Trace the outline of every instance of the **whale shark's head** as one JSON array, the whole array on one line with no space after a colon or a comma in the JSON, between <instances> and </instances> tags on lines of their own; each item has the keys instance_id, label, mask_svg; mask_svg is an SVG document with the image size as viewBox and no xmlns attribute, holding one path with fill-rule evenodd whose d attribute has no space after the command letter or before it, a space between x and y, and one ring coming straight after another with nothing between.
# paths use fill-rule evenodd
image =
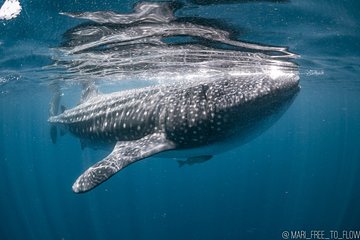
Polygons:
<instances>
[{"instance_id":1,"label":"whale shark's head","mask_svg":"<svg viewBox=\"0 0 360 240\"><path fill-rule=\"evenodd\" d=\"M174 107L171 106L168 114L172 120L167 121L166 127L170 138L185 147L189 147L216 142L220 139L225 139L232 135L236 135L245 140L257 135L267 128L284 113L296 95L299 89L299 77L297 65L291 62L280 61L275 64L265 64L246 69L233 70L225 77L221 78L192 87L186 89L186 96L190 96L190 99L184 97L184 102L180 96L177 96L179 104L175 106L176 111L171 111ZM184 126L188 127L185 134ZM187 107L185 103L189 103Z\"/></svg>"},{"instance_id":2,"label":"whale shark's head","mask_svg":"<svg viewBox=\"0 0 360 240\"><path fill-rule=\"evenodd\" d=\"M266 74L269 78L270 82L271 82L275 85L281 89L284 89L297 88L299 84L299 75L298 68L296 64L291 62L286 62L287 65L284 66L280 65L271 65L264 67L264 74Z\"/></svg>"},{"instance_id":3,"label":"whale shark's head","mask_svg":"<svg viewBox=\"0 0 360 240\"><path fill-rule=\"evenodd\" d=\"M223 109L236 107L243 105L248 105L254 102L259 101L264 98L271 99L270 102L274 101L282 95L291 95L299 89L299 73L297 64L288 60L284 60L272 59L265 55L261 54L254 54L250 56L252 61L247 61L241 66L230 68L225 77L217 79L211 84L209 89L206 93L208 99L216 104L217 108Z\"/></svg>"},{"instance_id":4,"label":"whale shark's head","mask_svg":"<svg viewBox=\"0 0 360 240\"><path fill-rule=\"evenodd\" d=\"M285 59L281 60L275 59L268 59L265 55L259 54L260 59L257 61L248 62L243 68L239 68L229 73L229 75L233 77L238 78L237 85L243 85L248 87L248 91L256 92L255 97L259 97L263 95L262 93L268 94L277 90L285 90L293 88L297 88L299 84L299 76L298 65L291 61ZM243 90L246 92L244 88L240 88Z\"/></svg>"},{"instance_id":5,"label":"whale shark's head","mask_svg":"<svg viewBox=\"0 0 360 240\"><path fill-rule=\"evenodd\" d=\"M289 61L280 60L282 61L274 61L270 64L265 64L257 68L253 68L251 73L247 73L240 69L237 75L233 72L233 78L219 83L219 88L213 91L222 91L222 97L217 93L208 93L209 98L213 97L222 120L223 127L220 133L226 137L229 135L223 133L226 129L230 129L230 135L237 135L243 143L257 136L272 125L279 119L292 103L300 89L299 82L299 73L297 64Z\"/></svg>"}]
</instances>

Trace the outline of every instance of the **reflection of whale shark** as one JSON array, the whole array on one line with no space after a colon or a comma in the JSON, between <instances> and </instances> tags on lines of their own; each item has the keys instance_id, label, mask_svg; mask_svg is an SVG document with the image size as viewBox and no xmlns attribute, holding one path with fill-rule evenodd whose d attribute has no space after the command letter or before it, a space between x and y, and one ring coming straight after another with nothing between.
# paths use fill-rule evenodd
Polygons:
<instances>
[{"instance_id":1,"label":"reflection of whale shark","mask_svg":"<svg viewBox=\"0 0 360 240\"><path fill-rule=\"evenodd\" d=\"M211 144L234 135L248 134L249 130L254 128L259 122L277 112L294 96L298 89L298 77L296 68L290 68L286 71L280 71L273 65L272 73L259 75L246 75L209 81L196 82L190 85L158 86L134 90L94 96L77 106L49 119L50 123L62 125L79 138L95 141L116 143L112 152L102 160L84 172L76 181L73 186L73 192L85 192L95 187L125 167L134 162L164 151L174 149L184 149Z\"/></svg>"},{"instance_id":2,"label":"reflection of whale shark","mask_svg":"<svg viewBox=\"0 0 360 240\"><path fill-rule=\"evenodd\" d=\"M53 80L58 84L75 83L87 85L89 81L97 82L117 83L123 81L143 80L153 83L173 83L196 79L200 80L221 77L225 75L230 75L240 69L244 72L248 67L252 73L257 68L269 63L273 59L297 57L284 47L269 46L240 41L235 37L239 28L234 29L222 21L205 18L181 17L175 18L174 11L180 7L172 2L148 3L143 2L136 5L133 13L122 14L114 12L106 12L102 11L94 12L62 13L67 16L89 20L68 30L64 33L64 40L53 56L54 63L48 67L55 72Z\"/></svg>"}]
</instances>

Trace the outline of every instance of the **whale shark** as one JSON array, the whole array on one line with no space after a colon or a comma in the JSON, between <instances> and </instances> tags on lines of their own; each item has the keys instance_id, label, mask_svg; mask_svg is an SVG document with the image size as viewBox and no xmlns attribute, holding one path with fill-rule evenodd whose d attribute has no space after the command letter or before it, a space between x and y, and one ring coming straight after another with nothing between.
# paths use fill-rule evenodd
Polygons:
<instances>
[{"instance_id":1,"label":"whale shark","mask_svg":"<svg viewBox=\"0 0 360 240\"><path fill-rule=\"evenodd\" d=\"M265 74L248 74L183 84L159 85L104 94L91 94L87 99L83 99L80 104L58 115L50 117L48 121L52 124L66 129L78 138L94 142L108 143L114 145L112 152L103 159L87 169L83 174L79 176L73 185L72 190L76 193L89 191L132 163L166 151L176 150L180 151L212 145L232 137L246 135L264 120L279 112L293 100L299 89L299 77L294 63L294 69L290 68L286 71L281 71L272 65L273 73Z\"/></svg>"},{"instance_id":2,"label":"whale shark","mask_svg":"<svg viewBox=\"0 0 360 240\"><path fill-rule=\"evenodd\" d=\"M64 41L54 54L52 67L55 73L60 70L59 78L55 77L50 86L53 93L49 111L50 132L52 141L57 142L58 127L62 128L60 134L68 131L80 139L82 148L88 146L97 148L104 145L113 147L111 153L103 159L91 166L80 175L72 186L73 191L77 193L89 191L132 163L153 156L186 159L178 161L179 166L203 163L219 153L248 142L274 123L290 105L299 89L299 79L298 66L290 60L299 57L285 47L265 45L241 41L234 37L236 31L225 24L206 18L178 17L173 13L183 6L171 3L150 3L145 2L136 4L132 13L120 13L108 11L73 13L61 13L70 17L89 20L64 32ZM69 83L82 85L82 96L78 105L67 110L59 106L62 97L61 90L63 85ZM140 88L103 94L97 90L98 84L104 82L121 82L122 88L126 88L126 82L131 82L131 88L140 83Z\"/></svg>"}]
</instances>

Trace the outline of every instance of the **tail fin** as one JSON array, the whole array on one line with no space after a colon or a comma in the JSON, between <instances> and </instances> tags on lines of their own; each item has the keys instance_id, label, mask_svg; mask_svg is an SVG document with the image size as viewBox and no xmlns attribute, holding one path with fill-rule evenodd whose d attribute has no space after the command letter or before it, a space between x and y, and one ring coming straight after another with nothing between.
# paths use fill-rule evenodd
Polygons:
<instances>
[{"instance_id":1,"label":"tail fin","mask_svg":"<svg viewBox=\"0 0 360 240\"><path fill-rule=\"evenodd\" d=\"M50 128L50 133L51 139L53 144L55 144L57 140L57 126L53 125L51 125Z\"/></svg>"},{"instance_id":2,"label":"tail fin","mask_svg":"<svg viewBox=\"0 0 360 240\"><path fill-rule=\"evenodd\" d=\"M177 161L179 165L177 166L182 167L186 164L186 161L184 160L177 160Z\"/></svg>"},{"instance_id":3,"label":"tail fin","mask_svg":"<svg viewBox=\"0 0 360 240\"><path fill-rule=\"evenodd\" d=\"M52 117L57 115L58 114L59 106L61 99L61 93L59 85L56 83L54 83L51 85L50 86L53 93L49 106L49 117ZM50 127L50 136L53 144L55 144L57 140L58 130L57 131L57 126L53 124L51 124Z\"/></svg>"},{"instance_id":4,"label":"tail fin","mask_svg":"<svg viewBox=\"0 0 360 240\"><path fill-rule=\"evenodd\" d=\"M63 105L62 104L60 108L61 112L62 114L66 109L67 108Z\"/></svg>"}]
</instances>

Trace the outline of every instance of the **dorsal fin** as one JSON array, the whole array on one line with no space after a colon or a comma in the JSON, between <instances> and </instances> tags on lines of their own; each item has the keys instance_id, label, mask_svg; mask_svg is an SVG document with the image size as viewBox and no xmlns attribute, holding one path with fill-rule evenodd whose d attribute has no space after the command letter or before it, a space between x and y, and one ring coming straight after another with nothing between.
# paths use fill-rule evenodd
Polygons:
<instances>
[{"instance_id":1,"label":"dorsal fin","mask_svg":"<svg viewBox=\"0 0 360 240\"><path fill-rule=\"evenodd\" d=\"M95 96L99 95L99 91L97 87L94 82L89 83L83 84L83 89L81 97L80 102L81 103L85 102L91 98L95 97Z\"/></svg>"}]
</instances>

